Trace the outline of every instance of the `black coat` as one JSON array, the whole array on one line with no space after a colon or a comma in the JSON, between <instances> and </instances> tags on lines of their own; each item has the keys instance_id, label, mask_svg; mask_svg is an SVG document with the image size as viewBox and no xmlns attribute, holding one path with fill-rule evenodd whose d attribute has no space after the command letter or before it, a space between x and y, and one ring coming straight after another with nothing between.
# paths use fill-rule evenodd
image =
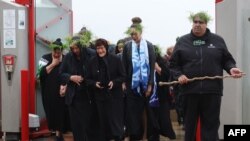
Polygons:
<instances>
[{"instance_id":1,"label":"black coat","mask_svg":"<svg viewBox=\"0 0 250 141\"><path fill-rule=\"evenodd\" d=\"M236 67L236 63L232 56L228 50L224 40L219 36L210 32L208 28L206 32L202 37L195 36L192 32L188 34L181 37L176 44L172 55L170 61L170 67L173 71L175 80L176 79L183 74L190 78L196 77L211 76L223 76L223 69L230 73L230 69ZM223 80L219 79L213 79L215 80L210 80L194 81L184 85L180 85L180 92L183 94L193 93L194 94L203 94L212 93L222 95L223 85Z\"/></svg>"},{"instance_id":2,"label":"black coat","mask_svg":"<svg viewBox=\"0 0 250 141\"><path fill-rule=\"evenodd\" d=\"M156 73L157 90L157 92L160 102L170 102L171 100L171 98L169 92L169 86L159 86L159 82L168 82L170 79L170 72L167 62L168 64L168 62L164 60L161 56L157 56L156 59L157 64L158 62L159 67L161 67L161 74Z\"/></svg>"},{"instance_id":3,"label":"black coat","mask_svg":"<svg viewBox=\"0 0 250 141\"><path fill-rule=\"evenodd\" d=\"M99 62L99 60L100 58L96 56L91 59L89 63L88 71L86 79L87 83L87 85L91 88L93 93L95 94L95 98L98 99L102 99L104 100L107 96L109 94L113 96L119 98L117 97L123 98L121 85L125 80L125 74L124 69L121 62L121 59L115 55L111 54L108 54L108 55L103 58L105 59L103 59L107 69L107 76L104 76L108 79L108 83L109 81L113 81L113 87L111 90L107 90L107 87L108 86L103 86L106 87L105 89L102 89L96 88L96 82L101 81L100 79L101 75L100 77Z\"/></svg>"},{"instance_id":4,"label":"black coat","mask_svg":"<svg viewBox=\"0 0 250 141\"><path fill-rule=\"evenodd\" d=\"M82 91L83 94L85 98L83 99L86 100L91 100L87 92L88 92L86 82L85 80L83 81L80 86L71 81L70 80L70 76L73 75L80 75L85 79L85 76L87 72L86 66L87 68L87 64L92 56L94 56L94 52L89 48L82 48L81 51L81 56L79 61L77 61L76 56L71 52L67 53L64 60L60 68L60 76L62 80L62 83L67 84L67 87L65 97L65 101L67 105L70 105L72 102L75 95L78 91L78 90Z\"/></svg>"},{"instance_id":5,"label":"black coat","mask_svg":"<svg viewBox=\"0 0 250 141\"><path fill-rule=\"evenodd\" d=\"M132 76L133 71L132 58L132 41L128 41L130 42L127 42L124 48L122 56L122 61L125 69L126 77L126 82L127 88L131 88ZM153 85L154 81L154 75L155 59L155 53L153 45L151 43L147 41L148 50L149 58L150 72L149 76L148 83L149 84Z\"/></svg>"},{"instance_id":6,"label":"black coat","mask_svg":"<svg viewBox=\"0 0 250 141\"><path fill-rule=\"evenodd\" d=\"M53 68L50 73L47 73L46 68L46 67L52 63L52 54L50 53L48 54L44 55L43 54L42 59L48 61L47 65L46 65L41 68L40 75L40 82L41 88L42 100L48 124L49 129L54 130L58 130L62 131L66 128L65 126L66 122L64 117L66 117L67 111L66 106L64 102L64 97L60 97L59 91L61 82L60 80L59 73L59 68L61 64L61 63Z\"/></svg>"}]
</instances>

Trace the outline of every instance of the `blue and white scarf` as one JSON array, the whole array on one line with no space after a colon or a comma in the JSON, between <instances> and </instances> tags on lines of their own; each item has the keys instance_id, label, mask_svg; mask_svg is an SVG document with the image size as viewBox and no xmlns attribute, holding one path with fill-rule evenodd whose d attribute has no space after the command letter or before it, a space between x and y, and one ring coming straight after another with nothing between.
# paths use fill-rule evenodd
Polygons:
<instances>
[{"instance_id":1,"label":"blue and white scarf","mask_svg":"<svg viewBox=\"0 0 250 141\"><path fill-rule=\"evenodd\" d=\"M148 48L147 43L145 40L141 39L139 46L139 49L137 46L139 45L134 41L132 41L132 64L133 68L132 81L132 85L131 85L133 92L137 95L142 96L142 92L143 93L147 90L149 74L150 74L149 59Z\"/></svg>"}]
</instances>

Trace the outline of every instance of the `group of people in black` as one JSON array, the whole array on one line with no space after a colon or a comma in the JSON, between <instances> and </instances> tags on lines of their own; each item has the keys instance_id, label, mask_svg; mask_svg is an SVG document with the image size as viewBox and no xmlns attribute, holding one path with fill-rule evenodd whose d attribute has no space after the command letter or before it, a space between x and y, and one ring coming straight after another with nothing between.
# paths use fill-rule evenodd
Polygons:
<instances>
[{"instance_id":1,"label":"group of people in black","mask_svg":"<svg viewBox=\"0 0 250 141\"><path fill-rule=\"evenodd\" d=\"M51 44L52 53L44 55L39 62L41 70L39 71L42 89L43 103L50 131L51 130L56 131L57 140L63 140L62 133L70 129L73 134L75 141L107 141L111 140L120 141L126 138L132 141L147 139L153 141L159 140L160 134L174 140L176 137L172 127L170 118L169 93L168 87L158 87L158 81L168 81L170 76L167 60L162 57L159 48L141 37L142 31L141 20L138 16L132 19L133 24L129 27L127 33L131 36L120 40L112 50L107 40L101 38L88 45L83 44L84 32L80 32L76 35L72 37L69 44L70 50L66 55L62 54L64 47L59 38ZM62 125L56 126L50 123L58 123ZM64 100L68 108L65 110ZM67 121L66 115L69 115L69 122ZM70 127L67 125L65 123L70 123Z\"/></svg>"},{"instance_id":2,"label":"group of people in black","mask_svg":"<svg viewBox=\"0 0 250 141\"><path fill-rule=\"evenodd\" d=\"M74 137L74 141L121 141L126 138L132 141L148 140L149 141L159 141L160 135L162 135L172 139L176 138L170 119L170 104L172 101L168 86L159 86L158 81L165 81L178 80L181 85L178 88L185 98L185 119L186 130L185 141L191 141L195 140L195 135L196 125L199 115L202 123L202 141L218 141L218 135L220 95L222 88L217 85L217 81L203 81L209 85L200 86L200 82L188 83L188 78L195 76L221 74L223 68L227 70L235 78L241 77L241 71L235 67L235 61L224 45L214 57L221 60L219 63L213 62L218 71L208 69L206 74L198 72L200 64L207 52L211 57L212 51L208 49L218 47L223 44L216 44L221 39L210 32L206 27L208 20L206 13L201 12L191 17L193 23L193 27L191 33L180 38L177 42L176 46L170 59L163 58L160 53L160 49L142 37L143 28L141 24L141 20L138 16L132 19L132 24L126 32L130 37L119 40L115 49L111 49L107 39L98 38L93 44L86 43L85 36L89 36L88 32L81 32L71 38L69 45L70 50L65 56L61 53L64 47L59 39L52 43L52 53L43 56L39 62L40 68L40 78L41 82L44 107L50 129L58 131L57 136L57 140L63 140L61 134L65 129L65 115L69 115L71 129ZM203 50L205 48L201 58L189 55L193 52L199 55ZM208 101L200 104L199 100L210 100L214 105L210 107ZM209 112L216 111L216 115L210 116ZM207 119L204 115L212 117L207 124ZM63 102L64 100L68 108L65 111L65 106ZM53 99L48 97L48 95L53 95ZM206 110L203 111L197 111L202 108ZM58 114L56 118L51 115ZM53 123L61 123L58 125L53 125ZM221 63L224 67L218 67ZM203 105L200 108L198 104ZM210 45L207 50L207 45Z\"/></svg>"}]
</instances>

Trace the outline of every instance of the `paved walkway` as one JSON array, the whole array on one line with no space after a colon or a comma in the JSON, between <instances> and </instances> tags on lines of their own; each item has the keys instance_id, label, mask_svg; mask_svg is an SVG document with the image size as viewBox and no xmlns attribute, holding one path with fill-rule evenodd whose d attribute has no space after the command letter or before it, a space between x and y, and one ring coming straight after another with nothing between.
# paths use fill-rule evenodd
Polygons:
<instances>
[{"instance_id":1,"label":"paved walkway","mask_svg":"<svg viewBox=\"0 0 250 141\"><path fill-rule=\"evenodd\" d=\"M183 140L184 134L184 132L181 126L179 126L177 122L174 122L172 123L177 137L177 139L173 140L169 140L168 138L161 136L160 141L183 141L184 139ZM69 134L64 134L64 140L67 141L74 141L73 138L72 133L67 133ZM49 137L45 138L43 138L32 140L35 141L55 141L55 137ZM130 140L126 140L124 141L128 141Z\"/></svg>"}]
</instances>

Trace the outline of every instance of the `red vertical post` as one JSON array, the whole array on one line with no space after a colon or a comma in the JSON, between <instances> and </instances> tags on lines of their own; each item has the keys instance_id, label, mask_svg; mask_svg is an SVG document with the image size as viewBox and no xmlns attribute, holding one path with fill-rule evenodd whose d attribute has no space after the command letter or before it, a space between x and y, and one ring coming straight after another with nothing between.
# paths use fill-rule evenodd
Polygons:
<instances>
[{"instance_id":1,"label":"red vertical post","mask_svg":"<svg viewBox=\"0 0 250 141\"><path fill-rule=\"evenodd\" d=\"M30 100L30 113L35 113L35 24L34 26L35 21L34 12L35 12L34 7L34 0L15 0L15 2L20 4L28 6L28 42L28 48L29 54L28 52L29 58L28 57L29 63L29 80L30 84L29 88Z\"/></svg>"},{"instance_id":2,"label":"red vertical post","mask_svg":"<svg viewBox=\"0 0 250 141\"><path fill-rule=\"evenodd\" d=\"M200 130L201 126L200 121L200 117L198 120L196 132L196 141L201 141L201 131Z\"/></svg>"},{"instance_id":3,"label":"red vertical post","mask_svg":"<svg viewBox=\"0 0 250 141\"><path fill-rule=\"evenodd\" d=\"M30 92L30 113L35 113L35 36L34 15L34 0L30 0L29 7L28 6L29 23L28 35L29 43L29 72Z\"/></svg>"},{"instance_id":4,"label":"red vertical post","mask_svg":"<svg viewBox=\"0 0 250 141\"><path fill-rule=\"evenodd\" d=\"M28 71L26 70L21 70L21 141L29 141L29 127L28 127L29 121L28 112L29 114L28 110L29 106L28 108Z\"/></svg>"}]
</instances>

